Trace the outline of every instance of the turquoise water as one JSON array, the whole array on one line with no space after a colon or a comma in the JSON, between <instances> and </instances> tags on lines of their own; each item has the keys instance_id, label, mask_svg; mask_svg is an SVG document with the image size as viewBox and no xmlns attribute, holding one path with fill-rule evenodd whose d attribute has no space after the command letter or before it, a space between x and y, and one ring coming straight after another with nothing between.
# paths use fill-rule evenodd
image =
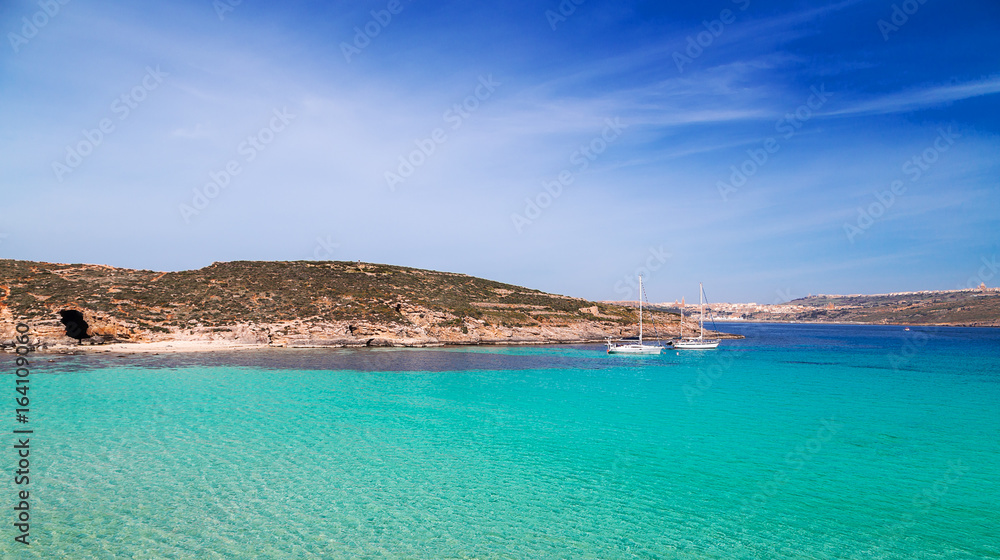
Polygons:
<instances>
[{"instance_id":1,"label":"turquoise water","mask_svg":"<svg viewBox=\"0 0 1000 560\"><path fill-rule=\"evenodd\" d=\"M648 357L607 356L601 346L315 351L265 351L215 355L34 358L32 381L32 546L18 545L10 528L0 543L2 558L935 558L998 558L1000 549L1000 330L979 329L780 325L727 325L722 329L747 334L746 341L725 341L719 350ZM14 482L5 475L5 510L12 521ZM6 470L12 471L13 455L7 443Z\"/></svg>"}]
</instances>

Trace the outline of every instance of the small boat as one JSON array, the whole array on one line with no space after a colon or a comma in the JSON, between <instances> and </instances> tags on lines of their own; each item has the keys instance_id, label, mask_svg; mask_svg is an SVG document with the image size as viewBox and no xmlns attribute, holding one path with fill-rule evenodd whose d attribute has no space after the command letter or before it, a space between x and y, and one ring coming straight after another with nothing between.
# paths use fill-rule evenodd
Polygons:
<instances>
[{"instance_id":1,"label":"small boat","mask_svg":"<svg viewBox=\"0 0 1000 560\"><path fill-rule=\"evenodd\" d=\"M663 348L660 344L643 344L643 324L642 305L644 294L642 287L642 277L640 274L639 279L639 335L637 339L626 338L613 341L609 338L607 341L607 354L654 355L660 354Z\"/></svg>"},{"instance_id":2,"label":"small boat","mask_svg":"<svg viewBox=\"0 0 1000 560\"><path fill-rule=\"evenodd\" d=\"M695 338L683 338L673 341L672 347L676 349L714 349L718 347L721 341L720 339L705 339L704 334L704 293L703 286L700 282L699 287L700 312L699 326L700 324L700 335ZM681 337L683 334L683 307L681 310Z\"/></svg>"}]
</instances>

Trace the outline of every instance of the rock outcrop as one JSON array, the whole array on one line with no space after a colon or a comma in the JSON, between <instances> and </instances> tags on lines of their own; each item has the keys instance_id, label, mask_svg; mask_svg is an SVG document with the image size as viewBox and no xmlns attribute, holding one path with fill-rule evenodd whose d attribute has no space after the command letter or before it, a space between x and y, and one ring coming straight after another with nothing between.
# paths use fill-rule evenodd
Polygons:
<instances>
[{"instance_id":1,"label":"rock outcrop","mask_svg":"<svg viewBox=\"0 0 1000 560\"><path fill-rule=\"evenodd\" d=\"M101 265L74 265L0 260L0 344L11 347L17 321L30 325L32 343L42 349L60 350L113 343L143 343L173 341L217 342L221 345L296 347L428 346L473 344L527 344L588 342L635 334L637 315L633 308L585 301L463 275L366 263L322 262L249 262L217 263L199 270L165 273L114 268ZM670 337L679 335L677 314L650 312L646 317L646 331ZM72 325L85 325L85 332L69 332ZM684 335L693 334L688 323Z\"/></svg>"}]
</instances>

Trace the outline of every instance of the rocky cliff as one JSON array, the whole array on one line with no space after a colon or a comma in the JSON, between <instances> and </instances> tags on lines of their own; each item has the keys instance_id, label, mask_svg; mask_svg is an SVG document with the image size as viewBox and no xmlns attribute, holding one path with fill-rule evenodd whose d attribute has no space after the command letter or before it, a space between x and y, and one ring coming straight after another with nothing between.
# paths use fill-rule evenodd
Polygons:
<instances>
[{"instance_id":1,"label":"rocky cliff","mask_svg":"<svg viewBox=\"0 0 1000 560\"><path fill-rule=\"evenodd\" d=\"M582 300L459 274L359 262L226 262L191 271L169 272L123 269L100 265L64 264L0 260L0 344L11 347L17 321L29 324L33 343L43 350L124 342L201 341L284 347L427 346L450 344L492 344L585 342L635 334L637 315L632 308ZM678 315L660 312L647 315L647 333L654 330L665 338L679 335ZM684 335L692 334L687 323Z\"/></svg>"}]
</instances>

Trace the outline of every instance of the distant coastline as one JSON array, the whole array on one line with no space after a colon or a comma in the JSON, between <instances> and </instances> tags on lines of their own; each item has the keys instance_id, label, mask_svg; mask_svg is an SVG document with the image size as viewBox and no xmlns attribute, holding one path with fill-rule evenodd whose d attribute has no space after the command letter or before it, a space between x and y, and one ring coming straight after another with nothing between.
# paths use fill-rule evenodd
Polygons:
<instances>
[{"instance_id":1,"label":"distant coastline","mask_svg":"<svg viewBox=\"0 0 1000 560\"><path fill-rule=\"evenodd\" d=\"M813 295L775 304L741 303L712 303L707 306L716 322L753 322L853 324L916 326L923 325L981 327L1000 327L1000 289L987 287L982 283L978 288L951 290L908 292L868 295ZM683 306L686 315L697 310L697 306L675 302L652 304L653 309L669 312L679 312ZM630 302L605 302L626 305Z\"/></svg>"},{"instance_id":2,"label":"distant coastline","mask_svg":"<svg viewBox=\"0 0 1000 560\"><path fill-rule=\"evenodd\" d=\"M1000 328L1000 325L977 325L955 324L923 324L901 323L873 323L857 322L835 321L801 321L777 320L750 320L730 318L724 319L715 318L715 322L725 324L770 325L810 325L851 326L894 327L899 327L903 328L910 327L943 328Z\"/></svg>"}]
</instances>

